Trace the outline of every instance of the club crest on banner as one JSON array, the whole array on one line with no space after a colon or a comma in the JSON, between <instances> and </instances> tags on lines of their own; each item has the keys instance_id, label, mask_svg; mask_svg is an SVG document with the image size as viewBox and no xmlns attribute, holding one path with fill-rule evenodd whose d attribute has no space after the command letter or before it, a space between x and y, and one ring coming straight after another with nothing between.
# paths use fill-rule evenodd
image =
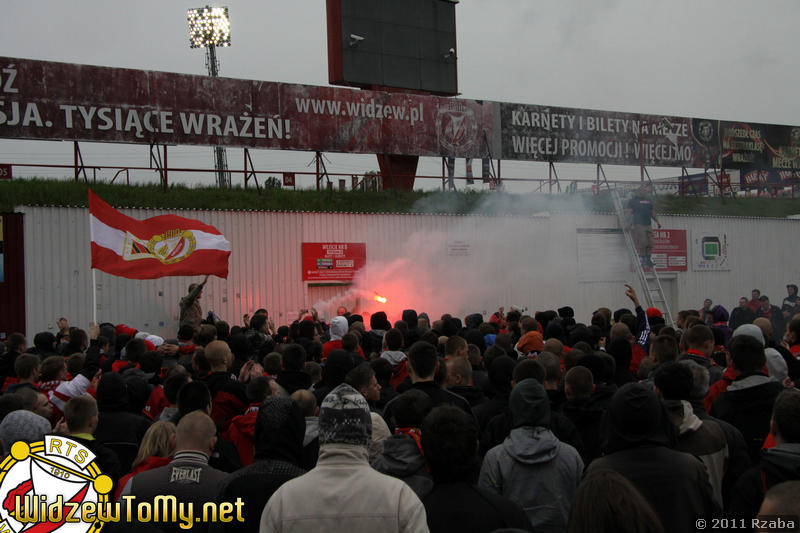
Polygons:
<instances>
[{"instance_id":1,"label":"club crest on banner","mask_svg":"<svg viewBox=\"0 0 800 533\"><path fill-rule=\"evenodd\" d=\"M97 509L109 503L109 494L113 487L112 479L102 473L95 462L95 455L79 442L59 435L46 435L44 440L30 444L20 441L11 445L10 454L0 466L0 531L15 532L41 530L49 533L62 531L94 533L101 530L103 523L95 516L92 522L75 521L82 515L76 509L91 504Z\"/></svg>"},{"instance_id":2,"label":"club crest on banner","mask_svg":"<svg viewBox=\"0 0 800 533\"><path fill-rule=\"evenodd\" d=\"M459 155L473 146L476 142L478 127L474 111L464 105L452 104L446 107L439 108L436 119L436 127L440 145L453 155Z\"/></svg>"},{"instance_id":3,"label":"club crest on banner","mask_svg":"<svg viewBox=\"0 0 800 533\"><path fill-rule=\"evenodd\" d=\"M123 248L123 260L132 261L143 259L156 259L165 264L174 264L187 258L196 248L196 238L191 230L183 230L177 229L153 236L147 241L140 239L129 232L125 232L125 240Z\"/></svg>"}]
</instances>

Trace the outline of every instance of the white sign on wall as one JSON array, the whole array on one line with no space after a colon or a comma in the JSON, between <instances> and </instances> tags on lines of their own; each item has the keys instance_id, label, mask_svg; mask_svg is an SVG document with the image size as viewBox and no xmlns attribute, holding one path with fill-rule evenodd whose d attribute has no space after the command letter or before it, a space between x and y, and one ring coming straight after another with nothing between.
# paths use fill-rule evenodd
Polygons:
<instances>
[{"instance_id":1,"label":"white sign on wall","mask_svg":"<svg viewBox=\"0 0 800 533\"><path fill-rule=\"evenodd\" d=\"M692 232L692 269L695 271L726 271L730 270L730 265L728 259L728 250L729 242L726 233L708 232Z\"/></svg>"}]
</instances>

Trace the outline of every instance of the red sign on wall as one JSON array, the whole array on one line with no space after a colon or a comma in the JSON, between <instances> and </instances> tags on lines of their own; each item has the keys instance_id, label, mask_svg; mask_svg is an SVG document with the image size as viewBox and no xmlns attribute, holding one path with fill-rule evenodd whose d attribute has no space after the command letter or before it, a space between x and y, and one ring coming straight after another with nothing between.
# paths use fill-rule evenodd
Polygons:
<instances>
[{"instance_id":1,"label":"red sign on wall","mask_svg":"<svg viewBox=\"0 0 800 533\"><path fill-rule=\"evenodd\" d=\"M356 272L366 264L366 243L302 243L303 281L326 282L351 282Z\"/></svg>"},{"instance_id":2,"label":"red sign on wall","mask_svg":"<svg viewBox=\"0 0 800 533\"><path fill-rule=\"evenodd\" d=\"M0 164L0 179L12 179L12 165L8 164Z\"/></svg>"},{"instance_id":3,"label":"red sign on wall","mask_svg":"<svg viewBox=\"0 0 800 533\"><path fill-rule=\"evenodd\" d=\"M686 230L653 229L653 248L651 254L651 258L657 271L670 271L674 272L683 271L687 271L688 258Z\"/></svg>"}]
</instances>

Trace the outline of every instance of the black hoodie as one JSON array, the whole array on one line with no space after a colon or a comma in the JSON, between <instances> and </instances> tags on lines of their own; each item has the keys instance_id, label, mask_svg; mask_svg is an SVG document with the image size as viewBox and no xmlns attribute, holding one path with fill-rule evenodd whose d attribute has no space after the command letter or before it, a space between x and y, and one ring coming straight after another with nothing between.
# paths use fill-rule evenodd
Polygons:
<instances>
[{"instance_id":1,"label":"black hoodie","mask_svg":"<svg viewBox=\"0 0 800 533\"><path fill-rule=\"evenodd\" d=\"M734 487L731 498L730 513L732 517L746 519L747 523L758 514L765 492L774 485L785 481L800 480L800 443L784 443L763 452L760 463L743 474Z\"/></svg>"},{"instance_id":2,"label":"black hoodie","mask_svg":"<svg viewBox=\"0 0 800 533\"><path fill-rule=\"evenodd\" d=\"M717 516L720 510L713 502L712 489L703 463L696 457L670 449L675 442L675 429L669 421L664 406L654 393L641 384L629 383L620 388L613 396L604 420L605 432L605 455L593 461L587 470L587 475L596 470L611 469L625 476L639 491L660 518L666 532L684 532L695 531L695 522L700 518L707 520Z\"/></svg>"},{"instance_id":3,"label":"black hoodie","mask_svg":"<svg viewBox=\"0 0 800 533\"><path fill-rule=\"evenodd\" d=\"M299 465L302 458L303 439L306 427L305 420L297 404L288 398L282 397L270 397L260 406L255 428L255 462L231 474L222 485L218 501L234 502L239 498L244 502L244 525L235 521L222 525L222 531L239 532L258 532L261 514L267 502L272 495L284 482L306 473Z\"/></svg>"},{"instance_id":4,"label":"black hoodie","mask_svg":"<svg viewBox=\"0 0 800 533\"><path fill-rule=\"evenodd\" d=\"M408 331L405 335L405 346L409 347L416 341L420 340L421 336L418 327L418 316L416 311L412 309L407 309L402 312L402 320L408 325Z\"/></svg>"}]
</instances>

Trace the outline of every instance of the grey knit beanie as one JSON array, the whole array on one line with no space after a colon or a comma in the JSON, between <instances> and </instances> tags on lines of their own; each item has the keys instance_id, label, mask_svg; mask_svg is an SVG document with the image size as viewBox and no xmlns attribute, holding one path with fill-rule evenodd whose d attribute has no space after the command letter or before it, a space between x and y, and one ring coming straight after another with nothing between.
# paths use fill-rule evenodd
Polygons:
<instances>
[{"instance_id":1,"label":"grey knit beanie","mask_svg":"<svg viewBox=\"0 0 800 533\"><path fill-rule=\"evenodd\" d=\"M320 445L327 444L347 444L368 446L371 441L372 433L372 424L369 406L365 398L357 390L344 383L336 387L324 398L320 408L319 417L319 433Z\"/></svg>"}]
</instances>

